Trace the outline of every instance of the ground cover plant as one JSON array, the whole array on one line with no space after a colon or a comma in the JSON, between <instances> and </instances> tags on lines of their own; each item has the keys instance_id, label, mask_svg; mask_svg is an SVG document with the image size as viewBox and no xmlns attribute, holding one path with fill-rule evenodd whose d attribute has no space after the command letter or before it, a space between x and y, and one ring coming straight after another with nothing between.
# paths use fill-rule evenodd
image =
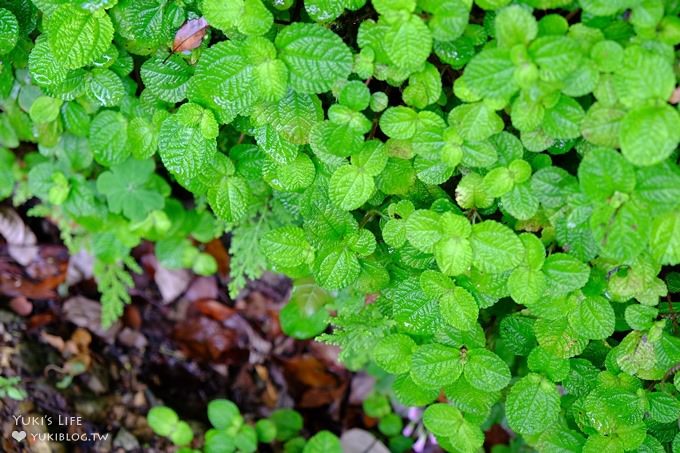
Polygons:
<instances>
[{"instance_id":1,"label":"ground cover plant","mask_svg":"<svg viewBox=\"0 0 680 453\"><path fill-rule=\"evenodd\" d=\"M280 316L284 331L295 338L318 338L341 347L341 358L349 369L380 368L399 404L424 408L423 423L444 450L467 452L481 449L486 429L500 422L517 436L513 449L527 445L539 451L679 451L680 338L676 335L680 275L670 268L680 262L679 73L680 2L676 0L214 0L190 1L140 0L0 0L0 196L19 204L38 198L30 213L54 220L72 253L84 249L95 257L94 271L102 296L102 322L109 326L122 312L138 265L129 252L143 241L153 241L160 264L211 275L218 265L203 245L226 231L231 231L232 296L269 268L293 278L292 297ZM193 204L180 203L190 192Z\"/></svg>"}]
</instances>

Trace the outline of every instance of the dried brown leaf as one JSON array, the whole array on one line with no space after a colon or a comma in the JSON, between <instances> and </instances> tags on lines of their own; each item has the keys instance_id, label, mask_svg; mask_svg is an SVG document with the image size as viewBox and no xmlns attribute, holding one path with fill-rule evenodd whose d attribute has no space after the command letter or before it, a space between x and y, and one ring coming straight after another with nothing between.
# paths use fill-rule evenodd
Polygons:
<instances>
[{"instance_id":1,"label":"dried brown leaf","mask_svg":"<svg viewBox=\"0 0 680 453\"><path fill-rule=\"evenodd\" d=\"M11 257L19 263L25 266L35 259L38 253L37 240L35 235L24 223L20 216L13 209L6 207L0 207L0 235L4 237L8 245L8 251Z\"/></svg>"},{"instance_id":2,"label":"dried brown leaf","mask_svg":"<svg viewBox=\"0 0 680 453\"><path fill-rule=\"evenodd\" d=\"M175 52L181 52L197 48L201 43L207 31L209 25L204 17L196 19L188 20L177 32L174 39L172 51Z\"/></svg>"},{"instance_id":3,"label":"dried brown leaf","mask_svg":"<svg viewBox=\"0 0 680 453\"><path fill-rule=\"evenodd\" d=\"M673 92L669 100L669 103L673 104L677 104L680 103L680 86L678 86Z\"/></svg>"}]
</instances>

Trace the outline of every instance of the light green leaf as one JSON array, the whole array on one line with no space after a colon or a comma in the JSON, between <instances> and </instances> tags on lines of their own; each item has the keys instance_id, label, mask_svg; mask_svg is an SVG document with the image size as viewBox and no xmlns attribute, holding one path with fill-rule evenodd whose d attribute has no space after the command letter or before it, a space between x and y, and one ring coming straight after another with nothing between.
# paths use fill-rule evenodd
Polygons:
<instances>
[{"instance_id":1,"label":"light green leaf","mask_svg":"<svg viewBox=\"0 0 680 453\"><path fill-rule=\"evenodd\" d=\"M341 247L334 247L328 250L322 250L318 252L313 268L316 279L321 286L328 289L337 289L345 287L352 284L360 274L360 264L355 254L347 248Z\"/></svg>"},{"instance_id":2,"label":"light green leaf","mask_svg":"<svg viewBox=\"0 0 680 453\"><path fill-rule=\"evenodd\" d=\"M130 154L127 144L127 133L128 123L126 119L121 113L105 110L98 113L92 121L90 126L89 143L93 153L94 159L99 163L105 166L110 166L122 163L127 159Z\"/></svg>"},{"instance_id":3,"label":"light green leaf","mask_svg":"<svg viewBox=\"0 0 680 453\"><path fill-rule=\"evenodd\" d=\"M632 45L625 50L623 58L623 66L615 73L614 80L615 91L620 101L627 107L632 108L638 106L648 100L658 100L667 101L675 86L675 78L670 61L658 54L637 45Z\"/></svg>"},{"instance_id":4,"label":"light green leaf","mask_svg":"<svg viewBox=\"0 0 680 453\"><path fill-rule=\"evenodd\" d=\"M415 15L411 15L405 20L401 20L391 24L385 35L385 40L384 45L390 59L395 65L404 70L410 72L416 71L420 69L427 59L432 49L432 36L430 31L421 18Z\"/></svg>"},{"instance_id":5,"label":"light green leaf","mask_svg":"<svg viewBox=\"0 0 680 453\"><path fill-rule=\"evenodd\" d=\"M212 209L216 216L228 222L237 222L243 219L247 213L251 196L250 190L245 179L235 176L224 178L214 186L209 189L208 194L208 201Z\"/></svg>"},{"instance_id":6,"label":"light green leaf","mask_svg":"<svg viewBox=\"0 0 680 453\"><path fill-rule=\"evenodd\" d=\"M105 54L112 41L114 29L110 19L105 11L101 10L91 13L83 10L72 4L63 4L49 18L47 25L47 32L50 49L56 60L68 68L73 69L80 68L93 62Z\"/></svg>"},{"instance_id":7,"label":"light green leaf","mask_svg":"<svg viewBox=\"0 0 680 453\"><path fill-rule=\"evenodd\" d=\"M515 383L508 394L505 406L509 426L514 430L523 434L536 434L544 431L557 420L560 410L560 398L555 385L536 374L530 374Z\"/></svg>"},{"instance_id":8,"label":"light green leaf","mask_svg":"<svg viewBox=\"0 0 680 453\"><path fill-rule=\"evenodd\" d=\"M93 69L90 74L87 80L87 94L103 106L108 107L118 106L125 95L125 88L122 81L119 76L112 71L107 69Z\"/></svg>"},{"instance_id":9,"label":"light green leaf","mask_svg":"<svg viewBox=\"0 0 680 453\"><path fill-rule=\"evenodd\" d=\"M159 139L159 153L166 168L173 173L187 179L195 178L211 160L216 151L216 142L214 138L210 139L204 136L199 126L200 118L191 124L181 121L176 114L166 119L161 125ZM201 113L214 121L211 111L205 110ZM192 104L184 104L187 106Z\"/></svg>"},{"instance_id":10,"label":"light green leaf","mask_svg":"<svg viewBox=\"0 0 680 453\"><path fill-rule=\"evenodd\" d=\"M55 85L61 83L66 79L68 72L68 68L59 60L54 56L49 46L46 35L40 35L36 41L35 45L31 51L28 62L32 80L39 86Z\"/></svg>"},{"instance_id":11,"label":"light green leaf","mask_svg":"<svg viewBox=\"0 0 680 453\"><path fill-rule=\"evenodd\" d=\"M376 187L373 178L360 168L350 165L346 165L337 169L330 179L329 188L329 197L334 204L342 209L350 211L361 207L371 196Z\"/></svg>"},{"instance_id":12,"label":"light green leaf","mask_svg":"<svg viewBox=\"0 0 680 453\"><path fill-rule=\"evenodd\" d=\"M427 253L431 253L434 245L442 238L441 220L439 215L432 211L426 210L417 210L410 215L406 222L406 234L409 241L413 246L422 251Z\"/></svg>"},{"instance_id":13,"label":"light green leaf","mask_svg":"<svg viewBox=\"0 0 680 453\"><path fill-rule=\"evenodd\" d=\"M494 23L495 26L496 38L500 47L511 48L517 44L527 44L535 38L538 32L538 27L537 22L530 10L519 5L511 5L499 11L496 16Z\"/></svg>"},{"instance_id":14,"label":"light green leaf","mask_svg":"<svg viewBox=\"0 0 680 453\"><path fill-rule=\"evenodd\" d=\"M450 113L448 118L449 124L455 127L460 136L469 141L479 141L484 140L502 131L504 126L503 120L495 112L483 102L469 104L464 104L454 108Z\"/></svg>"},{"instance_id":15,"label":"light green leaf","mask_svg":"<svg viewBox=\"0 0 680 453\"><path fill-rule=\"evenodd\" d=\"M472 248L469 240L461 238L448 238L440 241L435 245L434 250L435 258L438 266L442 273L452 276L463 274L468 271L472 263Z\"/></svg>"},{"instance_id":16,"label":"light green leaf","mask_svg":"<svg viewBox=\"0 0 680 453\"><path fill-rule=\"evenodd\" d=\"M569 316L569 321L573 329L581 336L591 339L605 339L613 334L615 325L615 313L609 302L604 297L596 296L590 296L581 301L576 311Z\"/></svg>"},{"instance_id":17,"label":"light green leaf","mask_svg":"<svg viewBox=\"0 0 680 453\"><path fill-rule=\"evenodd\" d=\"M17 42L19 33L19 24L14 14L10 11L4 8L0 8L0 56L9 53L15 46Z\"/></svg>"},{"instance_id":18,"label":"light green leaf","mask_svg":"<svg viewBox=\"0 0 680 453\"><path fill-rule=\"evenodd\" d=\"M338 81L347 78L352 69L352 55L350 50L335 33L316 24L302 23L297 23L286 27L280 31L276 38L276 46L279 50L279 58L287 65L289 70L291 87L301 93L319 93L327 91Z\"/></svg>"},{"instance_id":19,"label":"light green leaf","mask_svg":"<svg viewBox=\"0 0 680 453\"><path fill-rule=\"evenodd\" d=\"M399 374L407 372L410 370L411 359L413 352L416 348L416 343L408 336L401 334L393 334L384 338L376 345L373 351L373 358L378 365L386 371L393 374Z\"/></svg>"},{"instance_id":20,"label":"light green leaf","mask_svg":"<svg viewBox=\"0 0 680 453\"><path fill-rule=\"evenodd\" d=\"M186 96L187 84L192 74L191 70L183 58L174 57L165 61L159 58L151 58L145 61L141 68L140 74L146 88L161 100L172 103L181 102Z\"/></svg>"},{"instance_id":21,"label":"light green leaf","mask_svg":"<svg viewBox=\"0 0 680 453\"><path fill-rule=\"evenodd\" d=\"M509 384L511 377L510 370L507 365L502 359L492 352L482 348L476 348L467 351L467 361L464 367L464 372L466 380L474 387L480 390L487 391L495 391L503 389Z\"/></svg>"},{"instance_id":22,"label":"light green leaf","mask_svg":"<svg viewBox=\"0 0 680 453\"><path fill-rule=\"evenodd\" d=\"M439 388L454 383L462 373L463 369L460 353L457 349L438 344L433 343L419 346L415 351L412 358L410 375L417 384L427 388Z\"/></svg>"},{"instance_id":23,"label":"light green leaf","mask_svg":"<svg viewBox=\"0 0 680 453\"><path fill-rule=\"evenodd\" d=\"M578 102L571 98L566 96L561 96L557 104L551 108L546 109L542 124L544 132L550 137L557 139L572 139L580 136L581 123L585 115L584 111Z\"/></svg>"},{"instance_id":24,"label":"light green leaf","mask_svg":"<svg viewBox=\"0 0 680 453\"><path fill-rule=\"evenodd\" d=\"M543 267L543 271L546 277L546 282L548 290L555 294L561 294L570 292L583 287L589 279L590 269L587 265L570 255L562 253L556 253L551 255L546 259Z\"/></svg>"},{"instance_id":25,"label":"light green leaf","mask_svg":"<svg viewBox=\"0 0 680 453\"><path fill-rule=\"evenodd\" d=\"M650 242L651 253L658 262L667 265L675 265L680 263L680 212L676 211L667 213L662 216L655 218L652 228Z\"/></svg>"},{"instance_id":26,"label":"light green leaf","mask_svg":"<svg viewBox=\"0 0 680 453\"><path fill-rule=\"evenodd\" d=\"M97 190L106 196L110 211L117 213L122 213L132 221L142 221L151 211L163 208L164 198L154 187L146 185L154 171L154 164L152 160L143 160L129 159L119 165L113 166L110 171L102 173L97 179Z\"/></svg>"},{"instance_id":27,"label":"light green leaf","mask_svg":"<svg viewBox=\"0 0 680 453\"><path fill-rule=\"evenodd\" d=\"M457 286L454 290L446 293L440 298L439 306L440 312L444 320L450 325L462 331L468 331L474 328L477 322L477 318L479 314L479 308L473 296L466 290Z\"/></svg>"},{"instance_id":28,"label":"light green leaf","mask_svg":"<svg viewBox=\"0 0 680 453\"><path fill-rule=\"evenodd\" d=\"M228 31L235 28L244 14L244 0L202 0L201 5L201 10L206 20L210 25L223 31Z\"/></svg>"},{"instance_id":29,"label":"light green leaf","mask_svg":"<svg viewBox=\"0 0 680 453\"><path fill-rule=\"evenodd\" d=\"M418 123L418 114L413 109L406 107L401 106L388 108L380 117L380 128L387 136L396 139L409 139L413 137L416 132Z\"/></svg>"},{"instance_id":30,"label":"light green leaf","mask_svg":"<svg viewBox=\"0 0 680 453\"><path fill-rule=\"evenodd\" d=\"M499 273L512 269L520 263L523 252L523 247L521 242L515 234L506 226L494 221L489 220L473 225L472 230L471 242L473 251L473 265L483 272Z\"/></svg>"},{"instance_id":31,"label":"light green leaf","mask_svg":"<svg viewBox=\"0 0 680 453\"><path fill-rule=\"evenodd\" d=\"M604 148L597 148L589 151L584 157L579 166L578 173L581 190L593 200L604 201L616 192L631 193L635 187L636 179L633 166L625 160L621 154L613 150Z\"/></svg>"},{"instance_id":32,"label":"light green leaf","mask_svg":"<svg viewBox=\"0 0 680 453\"><path fill-rule=\"evenodd\" d=\"M305 445L302 453L342 453L342 446L339 439L335 435L328 431L320 431L310 438Z\"/></svg>"},{"instance_id":33,"label":"light green leaf","mask_svg":"<svg viewBox=\"0 0 680 453\"><path fill-rule=\"evenodd\" d=\"M260 246L269 261L278 266L287 267L294 267L308 261L312 256L313 252L310 245L307 241L304 231L301 228L293 226L286 226L269 231L261 239Z\"/></svg>"},{"instance_id":34,"label":"light green leaf","mask_svg":"<svg viewBox=\"0 0 680 453\"><path fill-rule=\"evenodd\" d=\"M511 297L519 304L529 306L536 302L539 298L543 296L546 286L546 279L543 273L538 270L534 270L521 266L512 271L509 277L507 284Z\"/></svg>"},{"instance_id":35,"label":"light green leaf","mask_svg":"<svg viewBox=\"0 0 680 453\"><path fill-rule=\"evenodd\" d=\"M628 112L621 123L620 136L621 150L624 156L632 163L639 166L647 166L656 164L667 158L677 147L680 140L680 114L669 105L665 104L660 106L646 106L638 107Z\"/></svg>"},{"instance_id":36,"label":"light green leaf","mask_svg":"<svg viewBox=\"0 0 680 453\"><path fill-rule=\"evenodd\" d=\"M190 101L195 102L209 108L214 112L221 123L230 123L237 115L247 113L259 99L259 93L253 67L248 61L245 43L231 40L220 42L203 52L195 70L194 76L190 79L187 91L187 95ZM273 48L268 50L273 52Z\"/></svg>"},{"instance_id":37,"label":"light green leaf","mask_svg":"<svg viewBox=\"0 0 680 453\"><path fill-rule=\"evenodd\" d=\"M506 99L511 97L518 89L517 85L514 78L515 67L510 57L510 53L507 49L498 48L494 49L486 49L477 54L466 67L463 76L467 87L479 96L487 98L497 98Z\"/></svg>"}]
</instances>

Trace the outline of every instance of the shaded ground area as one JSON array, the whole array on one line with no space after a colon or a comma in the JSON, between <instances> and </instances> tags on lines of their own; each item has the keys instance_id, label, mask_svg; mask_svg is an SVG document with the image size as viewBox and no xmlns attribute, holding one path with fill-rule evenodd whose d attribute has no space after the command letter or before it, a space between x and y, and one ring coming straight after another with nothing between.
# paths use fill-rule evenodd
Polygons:
<instances>
[{"instance_id":1,"label":"shaded ground area","mask_svg":"<svg viewBox=\"0 0 680 453\"><path fill-rule=\"evenodd\" d=\"M86 442L52 442L44 435L31 445L31 451L172 451L170 445L153 435L144 418L150 406L163 403L172 407L200 433L205 431L207 402L216 397L227 397L238 403L247 418L266 416L276 407L294 407L305 416L305 430L312 434L324 428L338 433L352 427L374 427L376 422L361 415L361 400L374 386L370 377L350 373L337 363L335 348L310 341L296 341L282 334L277 315L291 288L288 280L271 274L251 284L236 301L228 300L226 288L229 261L224 242L214 241L207 249L220 263L220 275L201 278L186 271L171 271L158 266L151 243L142 244L133 251L144 272L134 276L136 286L122 319L107 331L100 328L98 294L89 270L91 264L86 254L70 257L53 225L43 219L34 219L3 205L0 209L0 335L0 376L19 376L28 397L20 402L4 397L0 406L1 451L26 451L26 440L16 443L11 436L20 414L26 433L53 433L52 438L89 434ZM108 435L108 439L94 439L94 434Z\"/></svg>"}]
</instances>

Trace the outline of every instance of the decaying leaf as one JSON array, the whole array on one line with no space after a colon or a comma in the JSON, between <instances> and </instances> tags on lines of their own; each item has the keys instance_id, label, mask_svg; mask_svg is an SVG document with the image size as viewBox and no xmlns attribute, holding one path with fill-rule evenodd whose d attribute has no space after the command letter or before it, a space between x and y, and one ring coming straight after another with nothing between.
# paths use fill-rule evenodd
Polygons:
<instances>
[{"instance_id":1,"label":"decaying leaf","mask_svg":"<svg viewBox=\"0 0 680 453\"><path fill-rule=\"evenodd\" d=\"M0 235L4 237L7 242L9 255L20 264L25 266L35 259L38 253L37 240L35 235L24 223L20 216L13 209L5 207L0 207Z\"/></svg>"},{"instance_id":2,"label":"decaying leaf","mask_svg":"<svg viewBox=\"0 0 680 453\"><path fill-rule=\"evenodd\" d=\"M676 104L680 103L680 86L678 86L673 92L669 100L669 103L674 104Z\"/></svg>"},{"instance_id":3,"label":"decaying leaf","mask_svg":"<svg viewBox=\"0 0 680 453\"><path fill-rule=\"evenodd\" d=\"M201 18L189 20L178 30L175 36L172 49L173 53L178 52L182 52L194 49L199 46L207 31L209 25L204 17Z\"/></svg>"}]
</instances>

